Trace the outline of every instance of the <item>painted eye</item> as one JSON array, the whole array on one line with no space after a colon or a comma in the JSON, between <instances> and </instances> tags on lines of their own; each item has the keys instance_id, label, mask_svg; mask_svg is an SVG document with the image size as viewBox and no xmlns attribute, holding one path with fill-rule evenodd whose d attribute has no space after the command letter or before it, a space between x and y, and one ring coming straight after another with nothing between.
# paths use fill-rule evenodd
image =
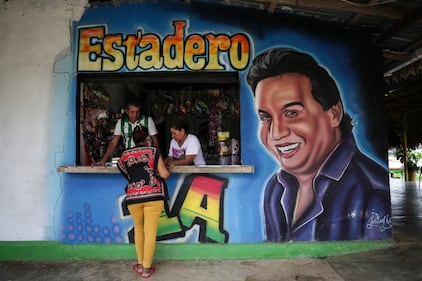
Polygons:
<instances>
[{"instance_id":1,"label":"painted eye","mask_svg":"<svg viewBox=\"0 0 422 281\"><path fill-rule=\"evenodd\" d=\"M296 111L288 110L284 112L284 116L289 117L293 117L298 116L298 112Z\"/></svg>"},{"instance_id":2,"label":"painted eye","mask_svg":"<svg viewBox=\"0 0 422 281\"><path fill-rule=\"evenodd\" d=\"M267 121L271 119L270 115L263 113L259 113L259 119L264 122Z\"/></svg>"}]
</instances>

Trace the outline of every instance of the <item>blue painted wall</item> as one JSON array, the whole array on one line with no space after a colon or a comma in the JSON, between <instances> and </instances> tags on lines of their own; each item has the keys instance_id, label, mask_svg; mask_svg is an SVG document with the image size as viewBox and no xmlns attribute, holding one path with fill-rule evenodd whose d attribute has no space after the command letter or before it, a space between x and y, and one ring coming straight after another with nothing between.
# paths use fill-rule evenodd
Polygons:
<instances>
[{"instance_id":1,"label":"blue painted wall","mask_svg":"<svg viewBox=\"0 0 422 281\"><path fill-rule=\"evenodd\" d=\"M56 127L65 127L64 145L65 153L58 158L55 165L76 164L76 117L77 112L76 75L81 72L78 68L79 45L80 41L79 30L86 28L103 26L106 34L135 35L141 30L143 34L153 34L162 39L175 33L174 21L186 21L185 37L192 34L203 36L210 34L223 34L229 37L240 33L250 40L249 60L246 68L234 70L227 61L227 55L222 55L221 59L225 67L224 71L238 71L240 81L241 135L242 163L255 166L255 174L219 174L214 176L227 180L227 186L224 188L220 226L228 233L228 243L247 243L264 242L266 238L262 206L262 195L267 181L280 166L265 149L258 139L258 120L252 94L245 80L249 64L256 55L267 49L277 47L291 47L311 55L332 74L340 89L345 109L352 117L355 125L354 132L360 148L367 155L386 168L387 143L382 102L382 76L379 66L379 53L372 47L370 37L364 33L340 29L315 22L306 22L292 18L282 18L275 15L262 14L238 8L234 9L218 7L218 13L212 12L209 6L178 4L133 4L109 5L87 8L80 21L72 23L71 85L69 94L58 96L56 102L59 107L68 107L71 115L67 120L51 126ZM121 175L59 174L61 192L56 214L57 240L69 243L127 243L129 239L127 234L132 226L130 217L123 214L121 204L125 181ZM197 242L201 226L184 229L182 237L168 239L169 242ZM178 195L177 184L184 181L184 175L174 174L168 181L169 190L173 201ZM136 69L131 72L154 71L165 71L170 69L164 67L160 69ZM60 88L67 81L55 81ZM129 72L124 66L116 72ZM386 183L388 186L388 173L386 169ZM185 68L178 71L193 71Z\"/></svg>"}]
</instances>

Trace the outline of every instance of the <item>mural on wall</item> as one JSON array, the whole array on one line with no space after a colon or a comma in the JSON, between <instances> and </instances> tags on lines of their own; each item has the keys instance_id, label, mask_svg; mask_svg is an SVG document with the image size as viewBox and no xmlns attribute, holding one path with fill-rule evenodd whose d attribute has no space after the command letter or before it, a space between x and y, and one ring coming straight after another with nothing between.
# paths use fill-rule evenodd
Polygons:
<instances>
[{"instance_id":1,"label":"mural on wall","mask_svg":"<svg viewBox=\"0 0 422 281\"><path fill-rule=\"evenodd\" d=\"M162 213L159 220L159 227L157 233L157 241L161 241L188 236L187 232L191 231L194 226L198 226L199 230L193 241L202 242L218 242L223 243L228 241L228 234L224 229L222 204L224 200L224 189L227 185L226 179L211 175L188 175L185 179L178 192L174 202L170 209L169 202L165 202L165 209ZM121 199L122 212L124 216L131 216L124 201L124 195ZM126 233L130 243L134 243L134 229L133 227Z\"/></svg>"},{"instance_id":2,"label":"mural on wall","mask_svg":"<svg viewBox=\"0 0 422 281\"><path fill-rule=\"evenodd\" d=\"M386 167L387 146L383 129L382 108L378 95L377 72L372 60L374 53L370 44L353 45L350 34L334 37L330 32L315 30L313 24L287 25L263 17L258 26L250 26L248 15L228 9L220 12L229 16L217 19L201 10L188 5L143 4L98 7L87 10L81 20L73 24L73 53L75 73L96 72L100 73L158 71L238 71L239 79L241 163L255 166L254 174L174 174L167 181L170 199L160 219L157 240L169 242L202 242L235 243L301 241L323 241L369 239L390 239L392 234L388 174ZM63 193L61 199L59 240L69 243L122 243L133 242L133 228L130 217L123 203L125 179L119 175L67 175L62 176ZM75 139L75 133L73 128L68 134ZM77 100L76 91L70 99Z\"/></svg>"},{"instance_id":3,"label":"mural on wall","mask_svg":"<svg viewBox=\"0 0 422 281\"><path fill-rule=\"evenodd\" d=\"M224 228L224 212L223 208L224 198L224 191L228 184L227 179L218 176L206 174L191 175L183 176L181 184L175 192L171 202L165 202L165 209L160 216L157 237L157 241L174 240L179 240L195 242L208 242L227 243L229 239L229 234ZM97 209L87 202L81 206L70 204L75 212L69 212L61 227L60 241L71 243L120 243L126 241L134 243L134 226L130 224L131 218L122 194L116 198L118 212L110 217L109 222L106 217L104 223L98 223L94 218L97 214L93 214L92 209ZM71 193L65 196L71 197Z\"/></svg>"},{"instance_id":4,"label":"mural on wall","mask_svg":"<svg viewBox=\"0 0 422 281\"><path fill-rule=\"evenodd\" d=\"M160 219L158 233L158 241L181 237L186 237L186 232L195 226L199 227L199 231L195 240L199 242L215 242L226 243L229 239L229 233L224 228L224 212L223 208L224 198L224 190L227 186L227 179L213 175L207 175L203 174L197 175L192 174L187 176L181 185L174 203L171 210L166 211L167 215L163 214Z\"/></svg>"},{"instance_id":5,"label":"mural on wall","mask_svg":"<svg viewBox=\"0 0 422 281\"><path fill-rule=\"evenodd\" d=\"M327 71L310 56L290 48L274 48L266 51L256 57L246 78L255 96L257 110L260 121L260 134L261 142L280 164L280 170L273 175L267 184L264 195L264 210L267 240L272 242L289 241L313 241L371 239L384 239L390 237L391 223L388 179L385 175L385 169L362 153L357 146L352 131L353 126L351 117L345 112L339 91L334 80Z\"/></svg>"}]
</instances>

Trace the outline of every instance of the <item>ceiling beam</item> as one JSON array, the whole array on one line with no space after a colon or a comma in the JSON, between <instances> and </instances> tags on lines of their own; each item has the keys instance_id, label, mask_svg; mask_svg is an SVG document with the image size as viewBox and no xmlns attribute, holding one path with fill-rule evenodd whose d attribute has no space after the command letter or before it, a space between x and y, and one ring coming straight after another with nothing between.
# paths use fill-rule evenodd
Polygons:
<instances>
[{"instance_id":1,"label":"ceiling beam","mask_svg":"<svg viewBox=\"0 0 422 281\"><path fill-rule=\"evenodd\" d=\"M404 61L408 59L409 59L409 52L400 52L388 50L382 50L382 54L384 59L394 60L397 61Z\"/></svg>"},{"instance_id":2,"label":"ceiling beam","mask_svg":"<svg viewBox=\"0 0 422 281\"><path fill-rule=\"evenodd\" d=\"M350 18L349 23L350 24L356 24L363 16L363 14L358 13L360 14L355 14ZM375 2L378 0L370 0L366 3L369 4L377 3Z\"/></svg>"},{"instance_id":3,"label":"ceiling beam","mask_svg":"<svg viewBox=\"0 0 422 281\"><path fill-rule=\"evenodd\" d=\"M275 0L269 1L270 3L270 4L267 10L269 13L274 13L275 10L277 6L277 1Z\"/></svg>"},{"instance_id":4,"label":"ceiling beam","mask_svg":"<svg viewBox=\"0 0 422 281\"><path fill-rule=\"evenodd\" d=\"M307 0L255 0L255 2L274 5L275 2L279 6L291 6L294 8L298 8L314 10L330 10L340 12L349 12L377 17L381 17L396 20L400 20L403 16L401 12L393 8L380 5L381 6L360 6L349 4L345 2L337 0L315 0L311 1ZM246 2L244 1L230 1L233 2Z\"/></svg>"},{"instance_id":5,"label":"ceiling beam","mask_svg":"<svg viewBox=\"0 0 422 281\"><path fill-rule=\"evenodd\" d=\"M403 16L403 18L394 25L380 34L379 35L376 40L376 43L379 44L391 38L393 35L406 28L415 22L422 17L422 5L418 8Z\"/></svg>"}]
</instances>

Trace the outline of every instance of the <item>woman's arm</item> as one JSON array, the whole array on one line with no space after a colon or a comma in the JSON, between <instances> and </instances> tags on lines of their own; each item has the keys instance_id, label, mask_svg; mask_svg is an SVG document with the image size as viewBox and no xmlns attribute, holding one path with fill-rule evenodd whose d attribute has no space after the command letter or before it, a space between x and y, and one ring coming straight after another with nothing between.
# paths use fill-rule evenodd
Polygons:
<instances>
[{"instance_id":1,"label":"woman's arm","mask_svg":"<svg viewBox=\"0 0 422 281\"><path fill-rule=\"evenodd\" d=\"M181 159L178 159L176 160L171 157L167 158L166 163L167 163L171 166L172 164L173 166L180 165L192 165L194 164L194 160L196 156L197 155L184 155L186 156Z\"/></svg>"},{"instance_id":2,"label":"woman's arm","mask_svg":"<svg viewBox=\"0 0 422 281\"><path fill-rule=\"evenodd\" d=\"M171 173L170 172L167 168L163 159L160 154L158 161L158 164L157 168L159 176L163 178L167 178L169 177Z\"/></svg>"}]
</instances>

